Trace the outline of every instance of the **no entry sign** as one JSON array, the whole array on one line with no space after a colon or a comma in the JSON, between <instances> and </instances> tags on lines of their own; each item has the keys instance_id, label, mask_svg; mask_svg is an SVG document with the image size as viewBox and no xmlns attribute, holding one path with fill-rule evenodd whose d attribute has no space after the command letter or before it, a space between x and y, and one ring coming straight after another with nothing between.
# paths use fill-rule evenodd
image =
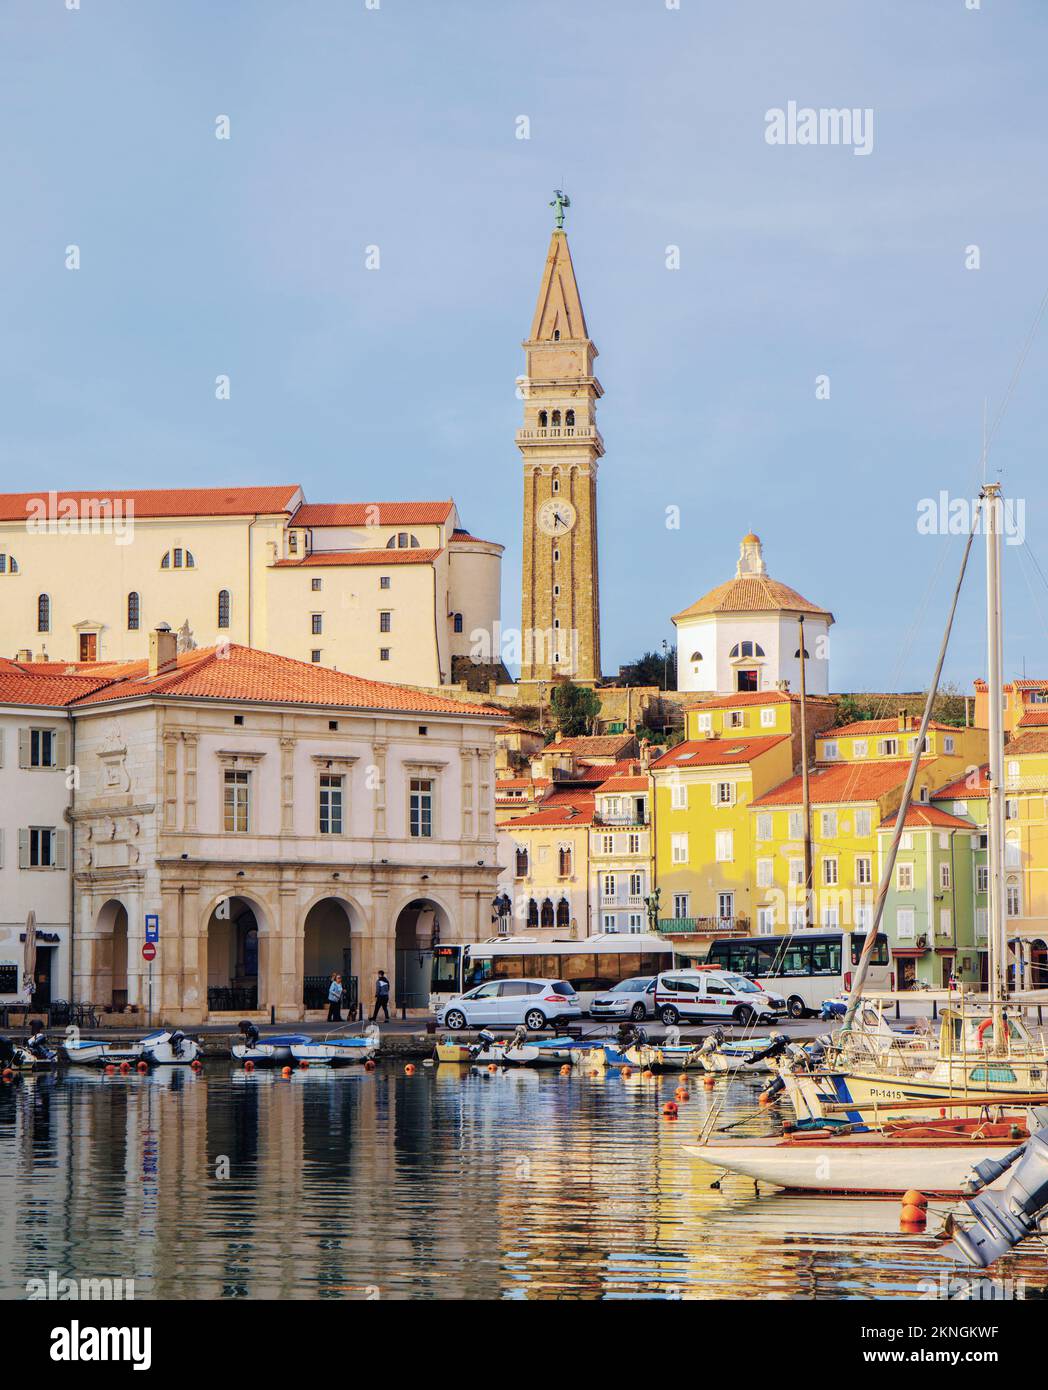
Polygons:
<instances>
[{"instance_id":1,"label":"no entry sign","mask_svg":"<svg viewBox=\"0 0 1048 1390\"><path fill-rule=\"evenodd\" d=\"M155 944L147 941L142 945L142 958L147 961L152 961L155 957L157 953L157 948Z\"/></svg>"}]
</instances>

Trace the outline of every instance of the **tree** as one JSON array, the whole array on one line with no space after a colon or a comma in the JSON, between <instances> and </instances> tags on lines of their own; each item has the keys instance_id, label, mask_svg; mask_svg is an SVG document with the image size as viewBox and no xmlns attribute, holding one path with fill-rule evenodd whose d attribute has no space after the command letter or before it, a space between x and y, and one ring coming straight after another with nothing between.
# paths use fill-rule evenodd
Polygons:
<instances>
[{"instance_id":1,"label":"tree","mask_svg":"<svg viewBox=\"0 0 1048 1390\"><path fill-rule=\"evenodd\" d=\"M577 686L569 680L556 685L549 696L552 715L558 729L566 738L589 734L594 720L599 716L601 707L600 700L593 688Z\"/></svg>"},{"instance_id":2,"label":"tree","mask_svg":"<svg viewBox=\"0 0 1048 1390\"><path fill-rule=\"evenodd\" d=\"M624 665L621 669L621 682L627 686L656 686L661 689L676 689L676 646L672 644L664 655L661 651L646 651L637 661Z\"/></svg>"}]
</instances>

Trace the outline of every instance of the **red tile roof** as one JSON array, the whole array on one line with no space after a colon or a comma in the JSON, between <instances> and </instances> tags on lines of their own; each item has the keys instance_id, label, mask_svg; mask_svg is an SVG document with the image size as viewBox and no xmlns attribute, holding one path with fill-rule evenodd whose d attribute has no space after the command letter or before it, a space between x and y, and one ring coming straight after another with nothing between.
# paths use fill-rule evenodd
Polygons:
<instances>
[{"instance_id":1,"label":"red tile roof","mask_svg":"<svg viewBox=\"0 0 1048 1390\"><path fill-rule=\"evenodd\" d=\"M91 504L105 503L119 505L124 515L129 515L131 506L136 517L151 518L218 515L277 514L290 511L302 492L298 485L262 487L223 487L146 490L122 489L88 489L55 492L53 505L49 491L0 495L0 521L25 521L42 503L47 509L46 516L60 517L63 504L73 501L80 513L85 512Z\"/></svg>"},{"instance_id":2,"label":"red tile roof","mask_svg":"<svg viewBox=\"0 0 1048 1390\"><path fill-rule=\"evenodd\" d=\"M910 762L901 760L886 760L881 762L862 762L818 764L809 772L809 791L811 801L816 804L847 803L874 801L893 789L904 785ZM802 779L799 774L752 801L753 806L800 805L802 800ZM932 763L934 759L927 758L922 763Z\"/></svg>"},{"instance_id":3,"label":"red tile roof","mask_svg":"<svg viewBox=\"0 0 1048 1390\"><path fill-rule=\"evenodd\" d=\"M395 502L303 504L294 515L293 522L294 526L317 526L360 527L443 524L453 512L454 502L450 500L435 502Z\"/></svg>"},{"instance_id":4,"label":"red tile roof","mask_svg":"<svg viewBox=\"0 0 1048 1390\"><path fill-rule=\"evenodd\" d=\"M128 664L124 678L113 681L78 702L78 707L131 698L158 696L165 698L203 698L283 704L412 711L422 713L460 713L505 719L505 713L492 707L458 702L403 686L378 682L231 643L227 648L198 649L178 656L177 667L150 679L145 661Z\"/></svg>"},{"instance_id":5,"label":"red tile roof","mask_svg":"<svg viewBox=\"0 0 1048 1390\"><path fill-rule=\"evenodd\" d=\"M1048 727L1048 706L1039 705L1035 706L1026 706L1015 726L1020 729L1040 727Z\"/></svg>"},{"instance_id":6,"label":"red tile roof","mask_svg":"<svg viewBox=\"0 0 1048 1390\"><path fill-rule=\"evenodd\" d=\"M598 791L602 793L611 793L631 791L646 791L649 787L649 782L647 776L641 775L624 775L610 778L598 787Z\"/></svg>"},{"instance_id":7,"label":"red tile roof","mask_svg":"<svg viewBox=\"0 0 1048 1390\"><path fill-rule=\"evenodd\" d=\"M974 827L972 823L928 804L915 804L911 803L904 822L905 826L912 826L916 828L951 828L971 831ZM880 829L894 828L897 817L897 812L883 819Z\"/></svg>"},{"instance_id":8,"label":"red tile roof","mask_svg":"<svg viewBox=\"0 0 1048 1390\"><path fill-rule=\"evenodd\" d=\"M414 564L430 564L442 553L442 549L410 548L381 549L375 550L325 551L311 553L305 557L278 560L275 567L334 567L372 565L380 566Z\"/></svg>"},{"instance_id":9,"label":"red tile roof","mask_svg":"<svg viewBox=\"0 0 1048 1390\"><path fill-rule=\"evenodd\" d=\"M455 529L452 533L451 539L452 543L487 545L497 546L501 550L505 549L501 543L483 539L475 536L461 529Z\"/></svg>"},{"instance_id":10,"label":"red tile roof","mask_svg":"<svg viewBox=\"0 0 1048 1390\"><path fill-rule=\"evenodd\" d=\"M858 721L821 731L817 736L821 740L833 740L839 737L860 737L871 734L897 734L906 735L916 733L920 726L920 716L907 716L906 727L900 728L898 717ZM954 734L964 731L960 727L935 721L929 721L928 731L941 731Z\"/></svg>"},{"instance_id":11,"label":"red tile roof","mask_svg":"<svg viewBox=\"0 0 1048 1390\"><path fill-rule=\"evenodd\" d=\"M506 823L505 827L513 834L520 827L565 826L573 825L582 826L592 824L594 813L594 804L592 795L574 800L566 801L550 798L544 803L542 808L523 816L517 817Z\"/></svg>"},{"instance_id":12,"label":"red tile roof","mask_svg":"<svg viewBox=\"0 0 1048 1390\"><path fill-rule=\"evenodd\" d=\"M759 612L778 611L801 612L827 616L832 620L832 614L807 600L794 589L767 576L752 575L734 578L716 587L696 602L672 617L674 624L680 619L714 613L731 612Z\"/></svg>"},{"instance_id":13,"label":"red tile roof","mask_svg":"<svg viewBox=\"0 0 1048 1390\"><path fill-rule=\"evenodd\" d=\"M628 733L611 735L583 736L564 738L548 745L546 751L555 752L570 751L581 757L597 757L606 756L613 757L635 741L635 735Z\"/></svg>"},{"instance_id":14,"label":"red tile roof","mask_svg":"<svg viewBox=\"0 0 1048 1390\"><path fill-rule=\"evenodd\" d=\"M670 750L652 764L653 769L662 770L693 767L746 764L779 744L789 741L788 736L782 735L757 738L731 737L726 734L721 738L685 741Z\"/></svg>"},{"instance_id":15,"label":"red tile roof","mask_svg":"<svg viewBox=\"0 0 1048 1390\"><path fill-rule=\"evenodd\" d=\"M778 690L770 690L762 692L738 692L728 695L716 696L699 700L685 707L689 710L730 708L777 703L787 703L800 698ZM808 697L812 698L826 698L824 697Z\"/></svg>"},{"instance_id":16,"label":"red tile roof","mask_svg":"<svg viewBox=\"0 0 1048 1390\"><path fill-rule=\"evenodd\" d=\"M6 668L0 669L0 705L41 706L60 708L68 705L100 688L106 684L106 678L52 674L28 674L19 670L11 671Z\"/></svg>"},{"instance_id":17,"label":"red tile roof","mask_svg":"<svg viewBox=\"0 0 1048 1390\"><path fill-rule=\"evenodd\" d=\"M1035 730L1031 730L1012 738L1006 745L1005 752L1007 757L1020 756L1026 754L1039 754L1048 753L1048 733Z\"/></svg>"},{"instance_id":18,"label":"red tile roof","mask_svg":"<svg viewBox=\"0 0 1048 1390\"><path fill-rule=\"evenodd\" d=\"M967 776L957 778L940 789L932 793L933 800L960 800L988 798L988 764L984 764L976 771L976 786L969 786Z\"/></svg>"}]
</instances>

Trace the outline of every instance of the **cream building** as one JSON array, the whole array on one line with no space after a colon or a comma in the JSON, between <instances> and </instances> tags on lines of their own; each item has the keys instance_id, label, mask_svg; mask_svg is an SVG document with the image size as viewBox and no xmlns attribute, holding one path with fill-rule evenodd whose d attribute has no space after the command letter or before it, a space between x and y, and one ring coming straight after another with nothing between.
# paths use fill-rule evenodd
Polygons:
<instances>
[{"instance_id":1,"label":"cream building","mask_svg":"<svg viewBox=\"0 0 1048 1390\"><path fill-rule=\"evenodd\" d=\"M237 645L176 654L174 634L158 630L147 662L91 679L13 669L0 673L6 745L14 743L8 725L55 727L59 763L67 756L77 775L67 780L58 769L19 769L21 800L7 799L0 812L6 842L30 814L60 829L70 857L45 874L22 865L11 877L15 919L0 947L8 960L24 909L35 908L40 926L53 919L64 943L57 964L60 997L137 1007L167 1021L190 1024L232 1013L295 1020L321 1004L331 970L357 979L366 998L380 966L395 980L395 997L408 1008L425 1007L429 991L428 964L434 942L475 941L490 931L490 905L498 877L494 816L494 744L499 715L489 709L334 672ZM146 917L158 919L159 944L152 972L142 957ZM53 684L50 707L38 711L25 702L42 700L41 682ZM23 801L35 778L46 805ZM16 704L18 680L25 682L24 704Z\"/></svg>"},{"instance_id":2,"label":"cream building","mask_svg":"<svg viewBox=\"0 0 1048 1390\"><path fill-rule=\"evenodd\" d=\"M807 694L824 697L829 691L829 631L834 615L768 575L760 538L751 532L742 538L735 576L673 617L677 632L677 674L679 690L721 694L781 689L800 690L800 618L804 621L805 677Z\"/></svg>"},{"instance_id":3,"label":"cream building","mask_svg":"<svg viewBox=\"0 0 1048 1390\"><path fill-rule=\"evenodd\" d=\"M454 502L308 504L299 486L0 495L0 654L66 662L117 662L145 658L150 631L165 623L180 634L183 648L231 641L374 679L437 687L458 679L471 651L471 633L498 631L502 545L472 536L463 528Z\"/></svg>"}]
</instances>

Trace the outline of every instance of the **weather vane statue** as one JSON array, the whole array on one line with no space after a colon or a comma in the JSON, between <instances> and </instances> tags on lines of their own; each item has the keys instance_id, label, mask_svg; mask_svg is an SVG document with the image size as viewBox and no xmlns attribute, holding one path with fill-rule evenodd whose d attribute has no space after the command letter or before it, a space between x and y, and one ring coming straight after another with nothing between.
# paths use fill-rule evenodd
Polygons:
<instances>
[{"instance_id":1,"label":"weather vane statue","mask_svg":"<svg viewBox=\"0 0 1048 1390\"><path fill-rule=\"evenodd\" d=\"M554 191L554 197L549 206L555 208L555 228L562 230L564 225L564 211L571 205L570 198L559 189Z\"/></svg>"}]
</instances>

